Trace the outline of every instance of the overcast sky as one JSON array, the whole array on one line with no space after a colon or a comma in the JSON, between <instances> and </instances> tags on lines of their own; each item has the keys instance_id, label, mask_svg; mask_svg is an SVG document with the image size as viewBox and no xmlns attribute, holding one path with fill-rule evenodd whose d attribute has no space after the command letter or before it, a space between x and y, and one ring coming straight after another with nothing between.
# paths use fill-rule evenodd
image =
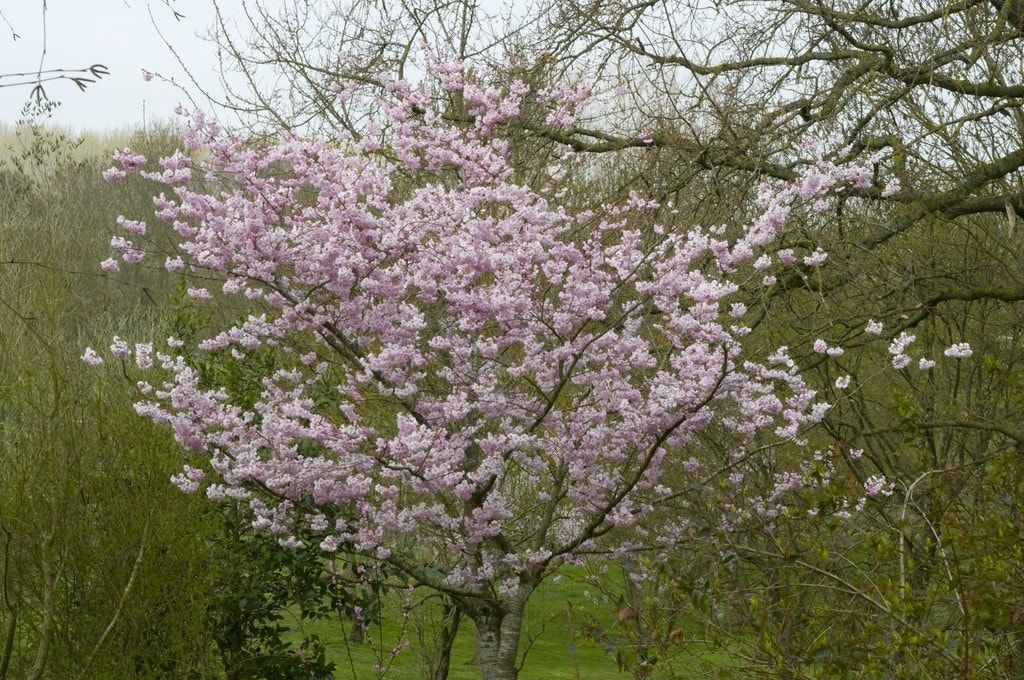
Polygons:
<instances>
[{"instance_id":1,"label":"overcast sky","mask_svg":"<svg viewBox=\"0 0 1024 680\"><path fill-rule=\"evenodd\" d=\"M141 125L144 118L150 122L172 118L175 105L188 101L182 91L158 79L143 81L143 70L155 72L192 90L188 76L164 42L171 43L186 65L206 87L216 88L217 78L213 70L214 48L200 37L214 20L211 0L171 0L167 5L159 0L46 0L46 53L43 57L43 0L0 0L0 74L25 73L36 74L42 57L42 69L75 69L103 63L111 73L81 92L70 82L60 81L47 84L48 96L63 103L52 120L66 127L99 131ZM31 86L0 87L0 122L13 125L30 93ZM219 0L223 12L237 11L242 0ZM172 9L185 16L176 21ZM2 78L1 83L24 79Z\"/></svg>"}]
</instances>

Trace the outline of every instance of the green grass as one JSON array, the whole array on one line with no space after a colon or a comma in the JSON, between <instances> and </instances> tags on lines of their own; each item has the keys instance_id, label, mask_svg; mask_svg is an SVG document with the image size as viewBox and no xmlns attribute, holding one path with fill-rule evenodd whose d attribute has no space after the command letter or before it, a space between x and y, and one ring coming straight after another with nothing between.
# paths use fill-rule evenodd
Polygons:
<instances>
[{"instance_id":1,"label":"green grass","mask_svg":"<svg viewBox=\"0 0 1024 680\"><path fill-rule=\"evenodd\" d=\"M581 615L590 615L614 623L613 605L588 598L583 584L564 577L559 582L549 579L532 597L526 613L520 654L527 650L525 664L519 676L521 680L612 678L619 676L614 659L581 633L578 626ZM300 628L325 640L328 659L335 662L337 680L379 677L373 668L404 640L409 642L398 654L383 677L393 680L420 680L426 676L425 645L436 639L438 608L428 599L429 593L414 593L418 606L405 615L401 594L392 594L387 602L384 625L371 627L363 644L355 644L345 641L352 624L342 624L336 619L312 623L295 621L294 642L300 639ZM449 680L479 680L482 670L474 662L474 633L472 621L464 618L453 649Z\"/></svg>"},{"instance_id":2,"label":"green grass","mask_svg":"<svg viewBox=\"0 0 1024 680\"><path fill-rule=\"evenodd\" d=\"M605 632L615 632L618 605L602 596L595 587L586 583L584 569L565 567L561 579L548 578L532 597L528 605L520 648L521 661L525 650L525 661L519 676L520 680L608 680L634 677L632 667L620 671L616 664L616 650L605 651L600 643L588 637L584 631L586 621L591 620ZM301 640L301 630L315 634L325 643L327 660L335 662L335 680L361 680L381 677L390 680L423 680L430 677L423 657L429 644L435 641L439 610L427 590L416 590L413 608L403 607L404 594L393 592L388 596L383 624L370 627L367 640L358 645L345 640L353 625L334 618L329 621L300 622L295 618L291 641L297 645ZM705 643L706 633L694 620L684 617L674 624L686 628L688 642L664 650L671 656L657 663L650 678L682 679L718 677L720 673L741 672L742 658L717 645ZM464 618L453 651L448 680L480 680L481 667L474 663L474 628L471 621ZM375 668L397 646L403 646L384 674L376 672ZM612 590L615 586L610 580L606 585ZM610 572L601 579L613 579Z\"/></svg>"}]
</instances>

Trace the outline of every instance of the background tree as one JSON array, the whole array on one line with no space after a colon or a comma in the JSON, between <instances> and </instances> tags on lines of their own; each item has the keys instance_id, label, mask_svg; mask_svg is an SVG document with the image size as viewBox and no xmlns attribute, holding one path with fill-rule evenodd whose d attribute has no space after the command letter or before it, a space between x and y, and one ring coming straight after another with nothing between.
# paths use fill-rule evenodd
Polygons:
<instances>
[{"instance_id":1,"label":"background tree","mask_svg":"<svg viewBox=\"0 0 1024 680\"><path fill-rule=\"evenodd\" d=\"M96 262L105 257L117 213L151 211L153 183L138 176L112 186L100 177L109 162L101 146L127 143L154 156L170 156L181 142L178 131L152 128L118 140L76 139L36 121L26 121L7 139L0 157L0 480L0 678L295 677L297 671L326 677L328 665L316 636L292 630L296 616L307 622L339 617L338 609L364 605L366 623L375 622L374 601L338 579L318 550L300 554L248 535L239 541L241 521L232 501L217 505L184 496L168 480L181 467L181 448L165 430L128 415L138 388L118 362L94 370L80 361L83 347L99 338L197 333L206 316L183 300L177 281L141 267L114 280L96 271ZM235 384L244 385L254 370L225 364L219 371ZM153 243L162 243L160 232L152 230Z\"/></svg>"}]
</instances>

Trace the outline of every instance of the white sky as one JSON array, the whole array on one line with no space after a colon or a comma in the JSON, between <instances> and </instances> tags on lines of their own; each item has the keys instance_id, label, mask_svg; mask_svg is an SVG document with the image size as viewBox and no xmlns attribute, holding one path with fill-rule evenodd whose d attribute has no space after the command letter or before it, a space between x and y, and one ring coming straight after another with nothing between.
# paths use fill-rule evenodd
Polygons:
<instances>
[{"instance_id":1,"label":"white sky","mask_svg":"<svg viewBox=\"0 0 1024 680\"><path fill-rule=\"evenodd\" d=\"M142 125L144 120L151 122L171 119L175 105L189 101L181 90L157 78L145 83L142 77L143 70L155 72L193 92L190 80L163 39L170 43L192 73L206 88L217 88L218 79L213 70L215 48L201 37L214 20L211 0L171 0L169 6L158 0L0 0L0 74L30 73L32 78L39 67L43 43L43 7L46 2L46 51L42 69L76 69L103 63L111 73L81 92L70 81L58 81L46 84L50 99L63 102L51 121L71 129L101 131ZM0 87L0 123L14 125L31 90L31 86ZM219 0L222 12L229 13L240 8L241 0ZM176 22L170 7L185 17ZM1 78L0 83L25 79ZM14 41L12 32L21 36Z\"/></svg>"}]
</instances>

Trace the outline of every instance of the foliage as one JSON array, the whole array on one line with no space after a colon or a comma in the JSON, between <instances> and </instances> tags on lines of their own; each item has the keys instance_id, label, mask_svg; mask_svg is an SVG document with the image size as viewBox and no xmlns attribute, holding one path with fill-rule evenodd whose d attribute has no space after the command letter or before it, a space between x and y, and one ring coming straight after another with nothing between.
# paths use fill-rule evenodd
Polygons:
<instances>
[{"instance_id":1,"label":"foliage","mask_svg":"<svg viewBox=\"0 0 1024 680\"><path fill-rule=\"evenodd\" d=\"M259 678L269 680L284 680L290 678L331 678L334 665L326 660L323 644L316 635L305 636L297 649L284 638L291 628L284 620L289 607L297 602L300 619L317 620L333 616L339 584L326 569L320 551L306 550L284 551L273 541L240 533L237 526L226 534L219 553L231 556L231 560L216 564L219 578L232 586L220 599L210 604L211 629L229 678Z\"/></svg>"}]
</instances>

